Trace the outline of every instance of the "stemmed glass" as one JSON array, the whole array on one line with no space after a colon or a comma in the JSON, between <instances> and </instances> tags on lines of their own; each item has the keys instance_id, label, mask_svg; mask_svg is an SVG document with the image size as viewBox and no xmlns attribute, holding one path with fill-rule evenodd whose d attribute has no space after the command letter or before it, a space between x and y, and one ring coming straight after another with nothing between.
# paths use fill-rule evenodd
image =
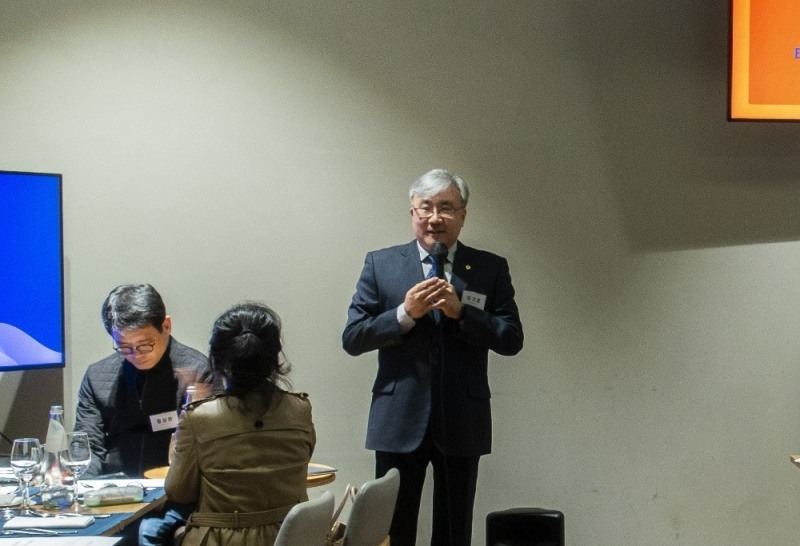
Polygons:
<instances>
[{"instance_id":1,"label":"stemmed glass","mask_svg":"<svg viewBox=\"0 0 800 546\"><path fill-rule=\"evenodd\" d=\"M20 481L20 486L23 490L23 501L20 515L26 515L31 513L29 502L29 485L32 479L41 472L42 450L39 440L34 438L14 439L10 459L10 464L14 472Z\"/></svg>"},{"instance_id":2,"label":"stemmed glass","mask_svg":"<svg viewBox=\"0 0 800 546\"><path fill-rule=\"evenodd\" d=\"M91 459L91 452L89 439L87 432L73 432L66 434L66 449L60 452L60 459L62 464L73 479L73 512L78 513L86 509L80 505L78 498L78 488L79 490L78 478L89 466Z\"/></svg>"}]
</instances>

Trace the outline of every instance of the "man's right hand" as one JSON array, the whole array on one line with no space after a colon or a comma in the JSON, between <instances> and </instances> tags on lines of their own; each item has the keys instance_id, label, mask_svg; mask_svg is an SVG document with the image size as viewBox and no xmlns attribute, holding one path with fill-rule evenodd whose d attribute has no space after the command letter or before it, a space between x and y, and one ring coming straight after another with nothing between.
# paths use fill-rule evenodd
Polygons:
<instances>
[{"instance_id":1,"label":"man's right hand","mask_svg":"<svg viewBox=\"0 0 800 546\"><path fill-rule=\"evenodd\" d=\"M404 303L405 313L415 320L420 318L435 308L445 291L448 285L447 280L436 278L430 278L419 283L409 289L405 296Z\"/></svg>"}]
</instances>

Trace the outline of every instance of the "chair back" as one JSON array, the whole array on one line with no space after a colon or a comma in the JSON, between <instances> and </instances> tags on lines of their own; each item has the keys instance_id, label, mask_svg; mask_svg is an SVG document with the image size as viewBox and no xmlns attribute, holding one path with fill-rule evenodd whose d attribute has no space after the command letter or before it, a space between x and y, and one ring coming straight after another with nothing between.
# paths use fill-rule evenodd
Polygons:
<instances>
[{"instance_id":1,"label":"chair back","mask_svg":"<svg viewBox=\"0 0 800 546\"><path fill-rule=\"evenodd\" d=\"M327 533L330 529L334 505L334 495L329 491L325 491L317 498L300 503L294 506L283 520L273 546L324 546Z\"/></svg>"},{"instance_id":2,"label":"chair back","mask_svg":"<svg viewBox=\"0 0 800 546\"><path fill-rule=\"evenodd\" d=\"M400 475L397 469L391 468L384 477L366 482L355 496L342 541L342 546L377 546L383 543L387 538L391 524L400 483Z\"/></svg>"}]
</instances>

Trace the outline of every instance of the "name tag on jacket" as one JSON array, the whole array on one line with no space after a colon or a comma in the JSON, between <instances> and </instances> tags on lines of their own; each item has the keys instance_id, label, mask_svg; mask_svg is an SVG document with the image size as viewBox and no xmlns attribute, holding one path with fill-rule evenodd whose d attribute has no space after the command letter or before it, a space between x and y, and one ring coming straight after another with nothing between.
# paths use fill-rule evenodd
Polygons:
<instances>
[{"instance_id":1,"label":"name tag on jacket","mask_svg":"<svg viewBox=\"0 0 800 546\"><path fill-rule=\"evenodd\" d=\"M177 411L173 410L153 415L150 416L151 427L153 432L170 429L175 429L178 422L178 418Z\"/></svg>"},{"instance_id":2,"label":"name tag on jacket","mask_svg":"<svg viewBox=\"0 0 800 546\"><path fill-rule=\"evenodd\" d=\"M470 305L480 309L484 310L485 305L486 301L486 295L475 292L464 290L462 295L461 303L465 305Z\"/></svg>"}]
</instances>

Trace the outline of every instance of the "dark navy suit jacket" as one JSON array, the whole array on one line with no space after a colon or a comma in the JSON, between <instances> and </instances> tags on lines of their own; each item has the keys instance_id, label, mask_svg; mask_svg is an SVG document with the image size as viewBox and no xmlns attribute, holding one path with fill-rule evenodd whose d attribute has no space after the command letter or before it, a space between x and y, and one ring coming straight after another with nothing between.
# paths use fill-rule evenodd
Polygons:
<instances>
[{"instance_id":1,"label":"dark navy suit jacket","mask_svg":"<svg viewBox=\"0 0 800 546\"><path fill-rule=\"evenodd\" d=\"M451 281L463 303L465 291L484 296L483 309L465 304L461 320L445 318L439 327L429 315L418 319L415 326L403 336L396 315L397 307L403 303L407 291L424 278L416 240L410 243L368 253L348 313L348 319L343 335L343 348L353 356L378 349L378 372L374 383L366 441L367 449L400 453L410 452L420 445L430 422L436 444L446 455L477 456L491 452L491 422L490 393L487 371L489 349L501 355L514 355L522 349L523 333L507 261L500 256L468 247L459 242L454 258Z\"/></svg>"}]
</instances>

